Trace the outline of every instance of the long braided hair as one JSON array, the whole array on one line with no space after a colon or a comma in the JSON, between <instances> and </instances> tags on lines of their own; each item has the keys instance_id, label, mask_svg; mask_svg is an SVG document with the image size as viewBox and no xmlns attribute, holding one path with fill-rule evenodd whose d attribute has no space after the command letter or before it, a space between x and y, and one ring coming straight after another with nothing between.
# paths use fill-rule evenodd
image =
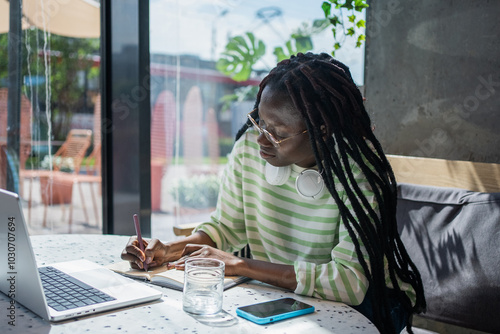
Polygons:
<instances>
[{"instance_id":1,"label":"long braided hair","mask_svg":"<svg viewBox=\"0 0 500 334\"><path fill-rule=\"evenodd\" d=\"M373 134L370 118L364 107L362 95L352 78L348 67L326 54L300 53L280 62L260 83L255 105L257 109L264 89L268 84L274 91L283 93L290 97L295 107L301 114L306 124L318 167L328 189L338 205L342 221L353 241L359 260L371 287L368 291L377 303L372 303L374 323L382 333L395 333L391 317L385 279L384 261L387 261L390 279L396 295L409 314L422 312L426 306L420 274L407 253L397 231L396 214L397 189L394 174L379 142ZM373 210L357 184L349 162L349 156L357 163L369 182L379 206L379 213ZM336 176L345 190L356 216L354 216L345 205L335 187L334 176ZM414 288L416 295L416 302L414 307L399 286L397 277ZM249 121L237 133L236 140L252 125ZM360 244L364 246L369 257L370 267L365 261ZM409 320L407 329L411 332L411 324ZM258 119L258 108L254 116Z\"/></svg>"}]
</instances>

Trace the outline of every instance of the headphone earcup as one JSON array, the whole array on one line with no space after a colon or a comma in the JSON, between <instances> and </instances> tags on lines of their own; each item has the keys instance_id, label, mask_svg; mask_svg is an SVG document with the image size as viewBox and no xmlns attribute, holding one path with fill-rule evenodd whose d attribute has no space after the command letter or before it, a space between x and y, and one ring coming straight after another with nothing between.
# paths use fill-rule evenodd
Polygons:
<instances>
[{"instance_id":1,"label":"headphone earcup","mask_svg":"<svg viewBox=\"0 0 500 334\"><path fill-rule=\"evenodd\" d=\"M295 188L300 196L306 199L316 199L321 197L325 192L325 185L320 173L313 169L305 169L297 177L295 183ZM279 186L285 184L290 177L292 166L276 167L266 162L265 173L266 180L269 184Z\"/></svg>"},{"instance_id":2,"label":"headphone earcup","mask_svg":"<svg viewBox=\"0 0 500 334\"><path fill-rule=\"evenodd\" d=\"M308 199L318 199L324 194L325 190L325 185L320 173L313 169L306 169L297 176L295 186L297 191L301 197Z\"/></svg>"},{"instance_id":3,"label":"headphone earcup","mask_svg":"<svg viewBox=\"0 0 500 334\"><path fill-rule=\"evenodd\" d=\"M286 183L291 174L291 166L277 167L274 166L268 163L266 163L265 170L265 174L266 180L269 184L274 185L282 185Z\"/></svg>"}]
</instances>

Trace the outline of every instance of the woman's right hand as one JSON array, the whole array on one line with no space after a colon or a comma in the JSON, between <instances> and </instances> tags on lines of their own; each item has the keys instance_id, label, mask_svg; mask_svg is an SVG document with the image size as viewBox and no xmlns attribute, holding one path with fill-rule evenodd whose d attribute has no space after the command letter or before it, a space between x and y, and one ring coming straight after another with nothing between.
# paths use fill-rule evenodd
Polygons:
<instances>
[{"instance_id":1,"label":"woman's right hand","mask_svg":"<svg viewBox=\"0 0 500 334\"><path fill-rule=\"evenodd\" d=\"M144 252L140 249L138 241L136 236L131 236L125 248L122 252L121 257L122 259L130 262L132 268L137 269L143 269L145 263L151 268L161 266L167 262L176 260L176 258L169 253L169 246L164 244L159 239L143 239L143 243L145 248Z\"/></svg>"}]
</instances>

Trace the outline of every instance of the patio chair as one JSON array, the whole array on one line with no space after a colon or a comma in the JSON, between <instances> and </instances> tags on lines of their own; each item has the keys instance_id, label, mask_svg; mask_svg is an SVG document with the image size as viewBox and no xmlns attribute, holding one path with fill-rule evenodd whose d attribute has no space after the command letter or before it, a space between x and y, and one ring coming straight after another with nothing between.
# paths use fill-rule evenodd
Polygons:
<instances>
[{"instance_id":1,"label":"patio chair","mask_svg":"<svg viewBox=\"0 0 500 334\"><path fill-rule=\"evenodd\" d=\"M30 220L31 216L32 200L32 184L34 179L40 179L42 201L44 205L43 223L42 227L46 227L47 210L49 205L58 204L69 204L69 228L71 232L73 206L72 199L72 192L73 184L77 183L82 162L91 143L92 131L84 129L72 129L68 134L67 138L55 154L53 158L53 170L28 170L24 169L20 171L20 178L27 179L30 181L30 189L28 201L28 215ZM71 172L62 171L63 163L71 163L73 167ZM65 214L63 206L63 216Z\"/></svg>"},{"instance_id":2,"label":"patio chair","mask_svg":"<svg viewBox=\"0 0 500 334\"><path fill-rule=\"evenodd\" d=\"M96 223L96 227L100 224L98 204L97 203L97 195L93 186L98 185L98 193L102 194L101 183L102 185L101 166L101 96L97 94L94 104L94 115L93 138L93 149L89 156L87 157L85 167L85 173L79 173L75 179L75 183L77 183L82 201L82 205L86 221L89 222L85 201L83 193L82 184L88 184L90 190L92 205Z\"/></svg>"},{"instance_id":3,"label":"patio chair","mask_svg":"<svg viewBox=\"0 0 500 334\"><path fill-rule=\"evenodd\" d=\"M85 171L86 169L86 173L77 174L74 178L74 183L77 184L82 202L82 205L86 221L89 221L89 219L85 202L85 198L82 187L82 184L88 184L89 186L93 210L96 223L96 226L98 226L100 221L99 217L97 199L97 195L94 188L94 184L100 186L102 183L102 178L100 168L100 166L101 144L94 146L92 153L88 156ZM102 188L98 187L98 193L101 194L101 189ZM90 163L92 160L93 164Z\"/></svg>"}]
</instances>

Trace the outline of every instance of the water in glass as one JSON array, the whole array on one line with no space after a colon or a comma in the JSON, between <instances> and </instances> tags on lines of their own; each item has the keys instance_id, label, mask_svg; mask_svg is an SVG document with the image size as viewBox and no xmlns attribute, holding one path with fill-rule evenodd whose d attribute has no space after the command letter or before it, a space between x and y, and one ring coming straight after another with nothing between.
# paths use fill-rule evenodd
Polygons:
<instances>
[{"instance_id":1,"label":"water in glass","mask_svg":"<svg viewBox=\"0 0 500 334\"><path fill-rule=\"evenodd\" d=\"M185 278L183 294L183 307L184 311L194 314L214 314L222 311L222 305L224 282L224 262L213 259L187 259L185 266Z\"/></svg>"}]
</instances>

